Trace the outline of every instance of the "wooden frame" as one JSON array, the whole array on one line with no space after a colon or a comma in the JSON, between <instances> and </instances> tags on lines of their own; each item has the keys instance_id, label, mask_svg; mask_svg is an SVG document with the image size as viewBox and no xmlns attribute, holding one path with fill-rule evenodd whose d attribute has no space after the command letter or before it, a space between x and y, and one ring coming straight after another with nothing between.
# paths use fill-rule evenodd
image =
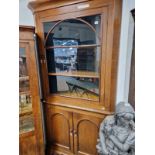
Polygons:
<instances>
[{"instance_id":1,"label":"wooden frame","mask_svg":"<svg viewBox=\"0 0 155 155\"><path fill-rule=\"evenodd\" d=\"M100 41L100 36L99 38L94 27L90 24L84 20L80 18L70 18L72 21L72 19L80 21L83 23L84 23L94 31L94 32L97 36ZM61 20L54 25L49 31L45 39L45 46L50 33L54 30L55 27L66 20L66 19L62 20ZM87 47L90 47L86 45L84 45ZM94 45L93 44L93 46L94 46ZM80 45L80 47L81 47L81 46Z\"/></svg>"},{"instance_id":2,"label":"wooden frame","mask_svg":"<svg viewBox=\"0 0 155 155\"><path fill-rule=\"evenodd\" d=\"M20 154L23 155L26 153L34 155L44 155L44 145L43 132L42 115L42 111L40 102L39 87L39 81L38 77L36 59L35 50L34 33L34 27L26 26L20 26L19 29L20 33L19 34L19 47L22 47L26 49L26 55L28 67L29 75L30 89L32 100L32 109L31 113L33 113L34 121L34 130L31 132L24 133L19 135L20 143Z\"/></svg>"},{"instance_id":3,"label":"wooden frame","mask_svg":"<svg viewBox=\"0 0 155 155\"><path fill-rule=\"evenodd\" d=\"M106 53L102 55L102 62L101 66L102 70L101 71L103 76L101 78L101 98L100 105L103 105L108 111L112 111L114 110L116 91L117 68L117 64L119 45L120 26L121 16L121 0L111 0L109 1L105 0L103 1L99 0L89 1L90 8L82 10L78 10L76 7L81 4L86 4L89 2L78 3L80 4L75 4L67 6L60 6L60 2L57 9L56 5L51 11L50 9L44 10L45 4L44 2L44 7L40 5L38 6L43 9L41 11L37 11L36 12L37 8L34 8L36 24L37 24L36 31L39 37L41 42L43 42L44 38L43 33L43 27L42 22L60 20L64 20L68 18L72 15L73 18L78 17L96 14L100 14L104 13L104 18L102 15L102 20L106 21L106 25L103 26L104 30L101 30L102 34L101 38L104 43L105 47L102 43L102 53ZM49 98L48 81L47 75L48 75L47 71L46 60L45 49L42 43L39 45L40 53L40 59L43 63L41 65L42 77L43 85L43 89L44 99ZM52 4L58 5L55 2L51 3L49 2L45 5L49 7ZM107 37L102 38L102 36L105 36ZM69 10L65 14L66 10ZM94 104L93 100L91 104ZM58 14L55 12L59 12ZM30 2L29 7L31 3ZM31 7L32 9L32 4Z\"/></svg>"},{"instance_id":4,"label":"wooden frame","mask_svg":"<svg viewBox=\"0 0 155 155\"><path fill-rule=\"evenodd\" d=\"M41 74L43 75L42 79L43 78L42 82L43 80L43 88L44 86L43 90L44 98L49 97L49 92L48 81L47 74L48 76L46 62L45 58L46 58L45 49L42 45L40 45L40 49L42 49L40 54L42 58L41 59L42 62L45 62L45 63L40 64L42 65L40 66L45 69L42 69L42 72L45 72ZM77 16L93 15L98 14L104 12L105 12L104 17L100 17L105 19L103 20L106 20L106 8L101 8L97 10L86 11L78 12ZM56 17L51 15L49 20L49 17L48 18L44 18L38 19L41 27L38 28L40 28L40 32L43 32L43 29L42 22L48 21L52 21L56 20L60 18L69 18L70 14L66 14L64 15L59 15L61 16L56 18ZM37 33L40 39L42 40L44 38L43 33L39 34L40 33ZM101 97L101 101L100 103L102 104L103 103L103 99L102 98L103 98L105 97ZM102 90L101 94L103 94L100 96L104 96L104 92L103 91L105 90ZM96 102L94 101L92 101L92 104L96 104ZM106 29L106 25L104 26ZM74 100L70 101L73 102L73 101ZM102 28L101 31L102 33ZM101 67L103 68L102 65ZM90 100L89 103L90 105ZM106 24L106 22L104 23ZM101 39L101 36L100 37ZM102 71L103 73L103 70ZM81 103L81 100L80 101Z\"/></svg>"}]
</instances>

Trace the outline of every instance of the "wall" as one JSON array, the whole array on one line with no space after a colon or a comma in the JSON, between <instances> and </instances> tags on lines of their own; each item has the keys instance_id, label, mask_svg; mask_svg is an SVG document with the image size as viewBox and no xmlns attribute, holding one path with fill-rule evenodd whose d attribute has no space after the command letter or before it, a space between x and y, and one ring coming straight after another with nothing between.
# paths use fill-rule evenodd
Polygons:
<instances>
[{"instance_id":1,"label":"wall","mask_svg":"<svg viewBox=\"0 0 155 155\"><path fill-rule=\"evenodd\" d=\"M118 70L117 87L117 92L116 103L118 103L120 101L128 101L129 85L130 69L131 59L131 55L132 49L131 51L132 45L133 26L133 22L130 13L131 10L135 8L135 0L123 0L122 18L121 31L120 47L119 64ZM19 14L20 12L19 20L19 24L22 25L32 25L33 27L34 23L33 16L31 12L27 7L28 0L20 0L19 3Z\"/></svg>"},{"instance_id":2,"label":"wall","mask_svg":"<svg viewBox=\"0 0 155 155\"><path fill-rule=\"evenodd\" d=\"M34 26L34 21L32 13L28 8L27 6L28 2L28 0L19 0L19 25L25 25Z\"/></svg>"},{"instance_id":3,"label":"wall","mask_svg":"<svg viewBox=\"0 0 155 155\"><path fill-rule=\"evenodd\" d=\"M131 15L130 11L135 8L135 0L123 0L122 17L121 30L120 47L118 70L117 85L117 92L116 103L121 102L119 101L124 101L128 102L129 87L130 73L131 58L132 50L133 34L134 26L134 22L132 18L131 19Z\"/></svg>"}]
</instances>

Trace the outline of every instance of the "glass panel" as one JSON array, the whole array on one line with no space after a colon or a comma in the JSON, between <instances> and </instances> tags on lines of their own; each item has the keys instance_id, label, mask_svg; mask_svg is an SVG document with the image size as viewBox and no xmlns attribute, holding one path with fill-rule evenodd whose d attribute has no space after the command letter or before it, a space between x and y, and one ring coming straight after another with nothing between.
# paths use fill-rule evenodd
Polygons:
<instances>
[{"instance_id":1,"label":"glass panel","mask_svg":"<svg viewBox=\"0 0 155 155\"><path fill-rule=\"evenodd\" d=\"M99 35L100 37L100 31L101 19L101 15L93 15L95 16L90 16L82 17L83 20L88 22L89 24L93 26L96 32L95 36L96 42L96 44L100 44Z\"/></svg>"},{"instance_id":2,"label":"glass panel","mask_svg":"<svg viewBox=\"0 0 155 155\"><path fill-rule=\"evenodd\" d=\"M20 48L19 55L19 82L20 82L19 86L19 90L20 92L24 92L29 90L29 78L27 68L26 61L25 48Z\"/></svg>"},{"instance_id":3,"label":"glass panel","mask_svg":"<svg viewBox=\"0 0 155 155\"><path fill-rule=\"evenodd\" d=\"M31 114L27 115L25 115L21 117L20 116L19 122L20 120L19 124L20 128L20 134L23 133L30 132L28 131L33 131L34 129L34 124L33 115Z\"/></svg>"},{"instance_id":4,"label":"glass panel","mask_svg":"<svg viewBox=\"0 0 155 155\"><path fill-rule=\"evenodd\" d=\"M100 25L101 19L100 15L95 15L93 16L89 16L75 19L71 19L65 20L56 25L51 33L50 33L46 43L46 46L52 46L56 45L53 39L57 39L61 40L70 39L76 40L78 45L86 45L95 44L99 44L99 40L98 36L100 32ZM54 25L57 22L47 22L43 24L44 26L44 32L45 38L47 34ZM64 43L66 42L59 42L59 46L60 45L64 46L65 44ZM96 32L94 32L93 27L94 28ZM85 21L84 22L82 21L81 20L81 19ZM91 26L87 25L90 24ZM93 28L91 28L92 25ZM86 22L88 23L85 23Z\"/></svg>"},{"instance_id":5,"label":"glass panel","mask_svg":"<svg viewBox=\"0 0 155 155\"><path fill-rule=\"evenodd\" d=\"M100 52L100 48L91 47L87 48L89 47L85 48L59 48L49 49L48 48L47 53L48 71L52 73L66 72L83 71L94 72L97 74L99 73ZM75 45L76 43L77 42L72 40ZM85 72L86 75L87 72Z\"/></svg>"},{"instance_id":6,"label":"glass panel","mask_svg":"<svg viewBox=\"0 0 155 155\"><path fill-rule=\"evenodd\" d=\"M66 96L80 98L89 99L98 101L99 99L99 82L98 78L94 78L76 77L58 76L49 76L50 90L51 93L56 93L63 96Z\"/></svg>"},{"instance_id":7,"label":"glass panel","mask_svg":"<svg viewBox=\"0 0 155 155\"><path fill-rule=\"evenodd\" d=\"M101 16L99 15L94 15L92 16L83 17L75 19L68 19L63 21L47 22L43 23L44 29L44 33L46 44L46 54L48 70L49 79L49 83L50 93L57 94L65 96L76 97L95 100L99 100L99 89L100 59L101 55L100 50L100 37L99 39L100 34Z\"/></svg>"},{"instance_id":8,"label":"glass panel","mask_svg":"<svg viewBox=\"0 0 155 155\"><path fill-rule=\"evenodd\" d=\"M29 131L34 130L33 120L32 113L32 106L31 95L29 82L29 78L27 66L27 62L25 48L20 48L19 51L19 103L20 121L20 133L26 132Z\"/></svg>"}]
</instances>

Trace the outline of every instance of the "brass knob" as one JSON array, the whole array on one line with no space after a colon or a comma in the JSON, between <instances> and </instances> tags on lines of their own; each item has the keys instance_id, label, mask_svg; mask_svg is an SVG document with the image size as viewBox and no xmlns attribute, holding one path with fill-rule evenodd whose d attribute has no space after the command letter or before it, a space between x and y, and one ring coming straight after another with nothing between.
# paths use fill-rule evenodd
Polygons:
<instances>
[{"instance_id":1,"label":"brass knob","mask_svg":"<svg viewBox=\"0 0 155 155\"><path fill-rule=\"evenodd\" d=\"M73 129L70 129L70 134L73 135Z\"/></svg>"},{"instance_id":2,"label":"brass knob","mask_svg":"<svg viewBox=\"0 0 155 155\"><path fill-rule=\"evenodd\" d=\"M75 129L74 131L74 135L77 135L77 131Z\"/></svg>"}]
</instances>

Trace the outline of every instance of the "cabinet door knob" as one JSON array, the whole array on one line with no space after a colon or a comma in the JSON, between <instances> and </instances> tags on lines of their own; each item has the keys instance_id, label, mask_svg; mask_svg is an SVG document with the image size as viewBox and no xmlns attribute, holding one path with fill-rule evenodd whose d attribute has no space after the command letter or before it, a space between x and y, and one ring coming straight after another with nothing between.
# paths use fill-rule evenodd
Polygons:
<instances>
[{"instance_id":1,"label":"cabinet door knob","mask_svg":"<svg viewBox=\"0 0 155 155\"><path fill-rule=\"evenodd\" d=\"M73 129L70 129L70 134L73 135Z\"/></svg>"},{"instance_id":2,"label":"cabinet door knob","mask_svg":"<svg viewBox=\"0 0 155 155\"><path fill-rule=\"evenodd\" d=\"M43 99L42 102L45 103L47 102Z\"/></svg>"},{"instance_id":3,"label":"cabinet door knob","mask_svg":"<svg viewBox=\"0 0 155 155\"><path fill-rule=\"evenodd\" d=\"M74 131L74 135L77 135L77 131L75 129Z\"/></svg>"}]
</instances>

